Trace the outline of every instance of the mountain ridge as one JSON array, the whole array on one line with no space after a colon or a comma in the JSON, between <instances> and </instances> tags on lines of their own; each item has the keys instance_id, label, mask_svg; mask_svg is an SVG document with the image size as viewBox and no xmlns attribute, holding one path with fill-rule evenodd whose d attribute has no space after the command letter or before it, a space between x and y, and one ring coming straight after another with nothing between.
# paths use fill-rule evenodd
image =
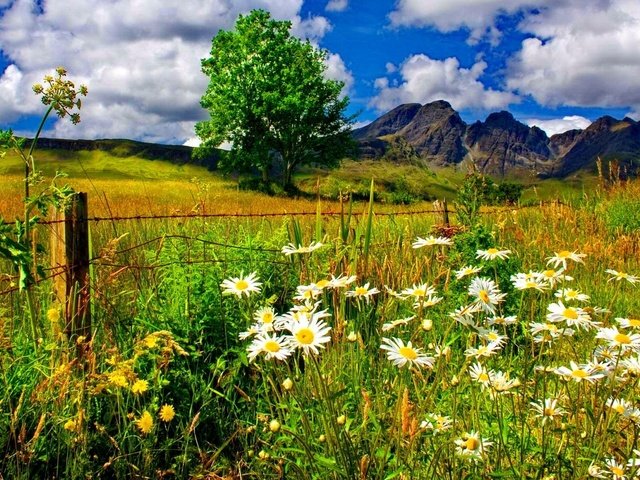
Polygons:
<instances>
[{"instance_id":1,"label":"mountain ridge","mask_svg":"<svg viewBox=\"0 0 640 480\"><path fill-rule=\"evenodd\" d=\"M401 105L387 112L370 124L353 131L353 138L358 144L361 158L382 158L393 140L401 139L411 146L418 157L424 160L426 164L458 166L465 163L472 163L483 173L501 177L533 174L540 177L564 177L582 169L594 169L596 160L618 160L628 174L637 174L640 164L640 123L628 117L618 120L610 116L601 117L583 130L570 130L550 137L538 126L529 126L517 120L507 111L493 112L483 121L466 124L448 102L439 100L423 105L414 103Z\"/></svg>"}]
</instances>

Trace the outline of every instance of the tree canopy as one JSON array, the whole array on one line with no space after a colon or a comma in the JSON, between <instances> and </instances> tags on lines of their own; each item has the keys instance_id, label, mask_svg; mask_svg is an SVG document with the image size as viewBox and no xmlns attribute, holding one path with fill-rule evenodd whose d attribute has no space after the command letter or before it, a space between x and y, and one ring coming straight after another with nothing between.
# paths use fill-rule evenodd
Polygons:
<instances>
[{"instance_id":1,"label":"tree canopy","mask_svg":"<svg viewBox=\"0 0 640 480\"><path fill-rule=\"evenodd\" d=\"M272 166L282 174L282 183L285 189L292 187L292 174L297 166L313 163L331 166L337 162L351 144L350 130L351 119L344 115L349 99L340 95L344 83L324 78L326 53L290 34L291 22L272 20L268 11L254 10L248 15L239 17L233 30L219 32L213 39L210 57L202 60L202 70L211 79L200 104L209 111L210 119L196 124L196 131L204 147L216 147L225 142L231 143L231 151L220 164L222 169L239 171L258 170L265 181L269 180Z\"/></svg>"}]
</instances>

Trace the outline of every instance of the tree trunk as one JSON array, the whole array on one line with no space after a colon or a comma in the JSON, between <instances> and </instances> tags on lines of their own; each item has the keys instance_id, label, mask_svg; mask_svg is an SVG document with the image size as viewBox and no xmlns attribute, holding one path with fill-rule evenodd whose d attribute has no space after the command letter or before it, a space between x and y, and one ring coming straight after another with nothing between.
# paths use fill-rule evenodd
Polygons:
<instances>
[{"instance_id":1,"label":"tree trunk","mask_svg":"<svg viewBox=\"0 0 640 480\"><path fill-rule=\"evenodd\" d=\"M269 165L264 165L261 172L262 174L262 180L266 185L269 181Z\"/></svg>"}]
</instances>

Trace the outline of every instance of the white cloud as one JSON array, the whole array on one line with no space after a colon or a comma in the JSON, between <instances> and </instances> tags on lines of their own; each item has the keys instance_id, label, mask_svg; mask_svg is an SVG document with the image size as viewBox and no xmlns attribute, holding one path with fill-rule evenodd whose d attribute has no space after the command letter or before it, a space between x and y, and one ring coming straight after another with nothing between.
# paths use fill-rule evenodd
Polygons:
<instances>
[{"instance_id":1,"label":"white cloud","mask_svg":"<svg viewBox=\"0 0 640 480\"><path fill-rule=\"evenodd\" d=\"M637 50L640 43L640 3L636 0L564 0L553 7L543 10L537 15L527 16L520 27L535 36L522 42L522 48L510 62L507 75L507 86L524 94L530 94L539 103L552 106L559 105L621 107L640 109L640 57Z\"/></svg>"},{"instance_id":2,"label":"white cloud","mask_svg":"<svg viewBox=\"0 0 640 480\"><path fill-rule=\"evenodd\" d=\"M385 69L387 73L388 74L395 73L397 70L397 66L391 62L387 62L385 65Z\"/></svg>"},{"instance_id":3,"label":"white cloud","mask_svg":"<svg viewBox=\"0 0 640 480\"><path fill-rule=\"evenodd\" d=\"M325 7L326 11L331 11L340 12L345 11L348 7L349 0L330 0Z\"/></svg>"},{"instance_id":4,"label":"white cloud","mask_svg":"<svg viewBox=\"0 0 640 480\"><path fill-rule=\"evenodd\" d=\"M413 102L424 103L442 99L448 101L454 109L476 108L481 109L497 109L506 107L509 103L516 103L519 99L511 93L487 88L478 80L488 65L482 61L477 62L469 69L460 67L458 59L453 57L442 60L431 59L424 54L410 56L400 67L401 83L397 86L389 86L389 80L384 77L375 80L375 86L379 91L370 104L380 111L386 111L400 104Z\"/></svg>"},{"instance_id":5,"label":"white cloud","mask_svg":"<svg viewBox=\"0 0 640 480\"><path fill-rule=\"evenodd\" d=\"M198 103L209 81L201 71L200 60L208 56L212 38L219 30L232 28L238 15L259 7L270 11L273 18L291 20L294 34L318 42L332 28L327 19L319 16L299 17L303 0L139 0L133 2L129 0L43 0L40 10L33 9L33 0L15 0L0 18L0 45L10 64L0 76L0 122L8 123L25 114L42 114L43 107L30 87L57 66L66 66L71 81L88 85L89 95L83 102L80 125L73 126L66 120L58 121L47 135L77 138L134 138L147 141L181 143L194 136L193 124L207 116ZM333 60L336 74L347 75L348 69L341 71L339 58Z\"/></svg>"},{"instance_id":6,"label":"white cloud","mask_svg":"<svg viewBox=\"0 0 640 480\"><path fill-rule=\"evenodd\" d=\"M575 115L571 116L564 116L563 118L549 119L526 119L525 123L530 126L536 126L546 132L549 137L555 134L563 133L564 132L575 129L586 129L591 123L590 119L580 116Z\"/></svg>"},{"instance_id":7,"label":"white cloud","mask_svg":"<svg viewBox=\"0 0 640 480\"><path fill-rule=\"evenodd\" d=\"M353 73L347 68L339 54L331 53L327 57L325 61L327 68L325 72L325 77L332 80L336 80L344 82L343 94L348 94L354 83Z\"/></svg>"},{"instance_id":8,"label":"white cloud","mask_svg":"<svg viewBox=\"0 0 640 480\"><path fill-rule=\"evenodd\" d=\"M507 2L499 0L399 0L394 11L389 14L389 18L393 26L405 26L434 27L443 32L451 32L464 28L470 31L469 43L475 43L483 39L487 39L494 44L498 42L500 33L495 26L495 19L502 14L512 14L527 8L551 5L555 2L564 0L511 0Z\"/></svg>"}]
</instances>

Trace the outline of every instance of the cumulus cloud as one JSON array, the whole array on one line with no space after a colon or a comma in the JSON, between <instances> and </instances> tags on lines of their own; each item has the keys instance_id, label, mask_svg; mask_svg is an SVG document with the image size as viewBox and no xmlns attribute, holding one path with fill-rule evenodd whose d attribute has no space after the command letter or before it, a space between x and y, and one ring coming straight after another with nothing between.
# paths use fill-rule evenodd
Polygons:
<instances>
[{"instance_id":1,"label":"cumulus cloud","mask_svg":"<svg viewBox=\"0 0 640 480\"><path fill-rule=\"evenodd\" d=\"M442 99L446 100L456 109L476 108L481 109L495 109L504 108L509 104L517 102L518 98L512 93L485 87L479 79L488 65L483 61L478 61L469 69L461 67L457 58L453 57L442 60L435 60L423 54L418 54L410 57L401 64L399 72L402 78L401 82L396 86L391 85L386 77L377 78L374 85L378 92L371 102L372 106L381 111L386 111L400 104L413 102L424 103Z\"/></svg>"},{"instance_id":2,"label":"cumulus cloud","mask_svg":"<svg viewBox=\"0 0 640 480\"><path fill-rule=\"evenodd\" d=\"M348 0L330 0L325 7L326 11L342 12L348 8Z\"/></svg>"},{"instance_id":3,"label":"cumulus cloud","mask_svg":"<svg viewBox=\"0 0 640 480\"><path fill-rule=\"evenodd\" d=\"M344 82L343 93L348 94L354 83L354 78L352 73L346 66L340 55L335 53L330 53L327 57L325 61L327 68L325 72L325 77L332 80L335 80Z\"/></svg>"},{"instance_id":4,"label":"cumulus cloud","mask_svg":"<svg viewBox=\"0 0 640 480\"><path fill-rule=\"evenodd\" d=\"M525 123L530 126L536 126L546 132L549 137L553 135L576 129L586 129L591 124L590 120L584 117L576 115L564 116L563 118L549 119L526 119Z\"/></svg>"},{"instance_id":5,"label":"cumulus cloud","mask_svg":"<svg viewBox=\"0 0 640 480\"><path fill-rule=\"evenodd\" d=\"M552 106L559 105L629 107L640 110L640 58L637 47L640 43L640 3L636 0L564 0L553 7L527 17L520 26L523 30L534 35L522 42L522 48L510 62L507 75L507 86L524 94L529 94L539 103Z\"/></svg>"},{"instance_id":6,"label":"cumulus cloud","mask_svg":"<svg viewBox=\"0 0 640 480\"><path fill-rule=\"evenodd\" d=\"M428 0L398 0L395 9L389 15L392 26L404 26L433 27L443 32L450 32L465 28L470 31L469 43L475 43L483 39L485 39L496 45L501 35L494 22L499 15L511 14L534 7L539 8L561 0L510 0L506 2L502 0Z\"/></svg>"},{"instance_id":7,"label":"cumulus cloud","mask_svg":"<svg viewBox=\"0 0 640 480\"><path fill-rule=\"evenodd\" d=\"M154 0L113 0L108 2L80 0L44 0L37 10L32 0L15 0L0 16L0 47L10 64L0 76L0 122L9 123L26 114L42 114L42 106L31 90L31 85L60 65L67 67L71 81L88 85L89 95L83 102L80 125L73 126L67 121L58 121L47 135L80 138L132 138L155 142L182 143L194 136L193 124L207 116L198 103L209 81L201 72L200 60L209 54L212 38L219 30L232 28L238 15L256 8L269 10L273 18L291 20L293 34L318 42L332 28L327 19L319 16L300 18L301 0L164 0L159 3ZM339 59L333 59L336 75L349 73L345 67L341 73Z\"/></svg>"}]
</instances>

